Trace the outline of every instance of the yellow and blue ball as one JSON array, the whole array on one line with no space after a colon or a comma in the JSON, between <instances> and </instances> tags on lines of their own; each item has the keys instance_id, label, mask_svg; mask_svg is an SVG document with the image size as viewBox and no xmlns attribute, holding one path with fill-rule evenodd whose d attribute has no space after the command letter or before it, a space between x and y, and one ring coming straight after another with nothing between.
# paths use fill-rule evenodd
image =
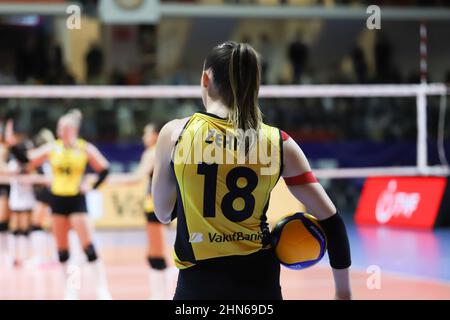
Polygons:
<instances>
[{"instance_id":1,"label":"yellow and blue ball","mask_svg":"<svg viewBox=\"0 0 450 320\"><path fill-rule=\"evenodd\" d=\"M307 268L312 266L321 260L326 251L327 243L326 236L323 230L320 226L316 218L308 214L299 212L282 219L277 223L272 232L272 241L276 255L281 264L288 268L298 270Z\"/></svg>"}]
</instances>

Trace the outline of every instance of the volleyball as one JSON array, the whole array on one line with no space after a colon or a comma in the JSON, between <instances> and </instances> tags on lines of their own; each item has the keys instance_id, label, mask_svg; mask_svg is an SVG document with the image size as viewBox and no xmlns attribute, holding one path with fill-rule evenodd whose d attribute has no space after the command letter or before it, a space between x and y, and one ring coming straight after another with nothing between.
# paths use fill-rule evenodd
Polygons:
<instances>
[{"instance_id":1,"label":"volleyball","mask_svg":"<svg viewBox=\"0 0 450 320\"><path fill-rule=\"evenodd\" d=\"M326 251L327 243L326 237L316 218L306 213L299 212L282 219L277 223L272 232L272 237L276 255L281 264L286 267L291 269L298 270L304 269L312 266L319 262L323 257Z\"/></svg>"}]
</instances>

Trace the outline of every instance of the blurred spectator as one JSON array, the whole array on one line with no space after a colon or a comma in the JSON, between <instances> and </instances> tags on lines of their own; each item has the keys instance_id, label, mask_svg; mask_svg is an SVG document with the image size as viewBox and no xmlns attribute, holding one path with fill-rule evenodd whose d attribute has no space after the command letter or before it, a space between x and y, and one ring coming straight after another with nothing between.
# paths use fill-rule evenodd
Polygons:
<instances>
[{"instance_id":1,"label":"blurred spectator","mask_svg":"<svg viewBox=\"0 0 450 320\"><path fill-rule=\"evenodd\" d=\"M104 60L103 53L101 49L97 44L93 44L85 57L87 75L86 79L88 84L104 84L107 82L103 78L103 66Z\"/></svg>"},{"instance_id":2,"label":"blurred spectator","mask_svg":"<svg viewBox=\"0 0 450 320\"><path fill-rule=\"evenodd\" d=\"M271 41L269 37L266 33L262 33L260 37L260 44L259 51L261 58L261 80L263 84L267 84L268 83L267 78L267 74L269 69L269 63L272 59L274 49Z\"/></svg>"},{"instance_id":3,"label":"blurred spectator","mask_svg":"<svg viewBox=\"0 0 450 320\"><path fill-rule=\"evenodd\" d=\"M379 33L376 41L375 48L375 60L376 74L377 78L381 80L385 80L388 76L389 71L390 67L390 62L392 55L392 48L387 38L383 33Z\"/></svg>"},{"instance_id":4,"label":"blurred spectator","mask_svg":"<svg viewBox=\"0 0 450 320\"><path fill-rule=\"evenodd\" d=\"M308 57L308 48L302 40L302 36L299 31L296 35L295 40L289 45L288 54L289 58L293 71L293 83L299 83L301 80L301 76L307 63Z\"/></svg>"},{"instance_id":5,"label":"blurred spectator","mask_svg":"<svg viewBox=\"0 0 450 320\"><path fill-rule=\"evenodd\" d=\"M63 55L61 47L57 45L50 50L49 60L49 66L45 76L46 80L45 82L50 85L70 85L75 84L75 80L73 76L69 72L66 67L63 61Z\"/></svg>"},{"instance_id":6,"label":"blurred spectator","mask_svg":"<svg viewBox=\"0 0 450 320\"><path fill-rule=\"evenodd\" d=\"M38 31L28 34L24 42L17 47L14 55L15 61L14 66L15 64L14 73L16 78L19 83L43 83L48 68L46 50L46 43L44 35Z\"/></svg>"},{"instance_id":7,"label":"blurred spectator","mask_svg":"<svg viewBox=\"0 0 450 320\"><path fill-rule=\"evenodd\" d=\"M364 54L364 53L360 47L355 47L352 52L351 59L352 57L353 68L355 73L356 79L358 83L366 83L368 78L368 69Z\"/></svg>"},{"instance_id":8,"label":"blurred spectator","mask_svg":"<svg viewBox=\"0 0 450 320\"><path fill-rule=\"evenodd\" d=\"M379 33L376 40L374 51L375 60L376 78L375 80L380 83L398 83L402 82L399 75L398 71L396 67L392 62L393 52L393 47L384 33Z\"/></svg>"}]
</instances>

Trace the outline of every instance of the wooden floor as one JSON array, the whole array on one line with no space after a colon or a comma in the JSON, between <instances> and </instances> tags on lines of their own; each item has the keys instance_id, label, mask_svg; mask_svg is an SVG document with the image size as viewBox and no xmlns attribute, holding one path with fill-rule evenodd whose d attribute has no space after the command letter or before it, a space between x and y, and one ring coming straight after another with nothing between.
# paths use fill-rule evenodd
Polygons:
<instances>
[{"instance_id":1,"label":"wooden floor","mask_svg":"<svg viewBox=\"0 0 450 320\"><path fill-rule=\"evenodd\" d=\"M117 247L102 247L101 253L105 261L110 288L114 299L145 299L149 298L148 269L144 256L144 248L137 246L126 246L122 245ZM4 266L0 268L0 299L62 299L62 282L61 271L58 265L54 263L38 267L34 266L25 266L18 268ZM352 270L352 281L355 299L450 299L450 284L442 281L420 279L386 273L381 273L380 289L368 290L367 281L370 275L363 270ZM333 299L333 290L331 272L327 265L319 265L303 271L295 271L282 268L282 286L285 299ZM83 276L81 282L80 299L95 299L85 268L81 268ZM171 266L170 273L172 278L169 299L175 287L177 272L175 268Z\"/></svg>"}]
</instances>

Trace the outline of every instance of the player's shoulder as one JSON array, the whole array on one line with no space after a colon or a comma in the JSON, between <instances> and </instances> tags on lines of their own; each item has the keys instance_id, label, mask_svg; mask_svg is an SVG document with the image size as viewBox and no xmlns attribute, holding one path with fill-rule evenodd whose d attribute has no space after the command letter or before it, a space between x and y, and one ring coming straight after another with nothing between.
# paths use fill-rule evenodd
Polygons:
<instances>
[{"instance_id":1,"label":"player's shoulder","mask_svg":"<svg viewBox=\"0 0 450 320\"><path fill-rule=\"evenodd\" d=\"M78 137L76 142L77 146L83 149L84 148L91 148L92 146L89 142L84 139L80 137Z\"/></svg>"},{"instance_id":2,"label":"player's shoulder","mask_svg":"<svg viewBox=\"0 0 450 320\"><path fill-rule=\"evenodd\" d=\"M90 156L94 154L94 153L98 153L99 151L97 147L95 145L88 141L80 138L79 140L78 138L78 147L85 152Z\"/></svg>"},{"instance_id":3,"label":"player's shoulder","mask_svg":"<svg viewBox=\"0 0 450 320\"><path fill-rule=\"evenodd\" d=\"M282 135L283 132L280 128L264 123L265 122L261 123L260 127L264 134L269 136L273 138L271 139L278 139L283 136Z\"/></svg>"},{"instance_id":4,"label":"player's shoulder","mask_svg":"<svg viewBox=\"0 0 450 320\"><path fill-rule=\"evenodd\" d=\"M263 129L270 130L274 130L279 131L280 129L274 126L268 124L264 122L261 122L260 128L261 127Z\"/></svg>"},{"instance_id":5,"label":"player's shoulder","mask_svg":"<svg viewBox=\"0 0 450 320\"><path fill-rule=\"evenodd\" d=\"M261 127L267 129L265 130L271 131L278 137L280 137L283 142L286 142L291 137L285 131L280 128L263 123L262 123Z\"/></svg>"},{"instance_id":6,"label":"player's shoulder","mask_svg":"<svg viewBox=\"0 0 450 320\"><path fill-rule=\"evenodd\" d=\"M178 137L181 133L183 129L190 119L192 117L185 117L187 118L175 119L174 119L166 123L162 128L160 132L159 136L163 139L174 137Z\"/></svg>"},{"instance_id":7,"label":"player's shoulder","mask_svg":"<svg viewBox=\"0 0 450 320\"><path fill-rule=\"evenodd\" d=\"M169 131L174 130L175 130L181 127L181 128L188 122L191 117L184 117L186 118L174 119L168 122L162 127L161 132L165 130Z\"/></svg>"}]
</instances>

